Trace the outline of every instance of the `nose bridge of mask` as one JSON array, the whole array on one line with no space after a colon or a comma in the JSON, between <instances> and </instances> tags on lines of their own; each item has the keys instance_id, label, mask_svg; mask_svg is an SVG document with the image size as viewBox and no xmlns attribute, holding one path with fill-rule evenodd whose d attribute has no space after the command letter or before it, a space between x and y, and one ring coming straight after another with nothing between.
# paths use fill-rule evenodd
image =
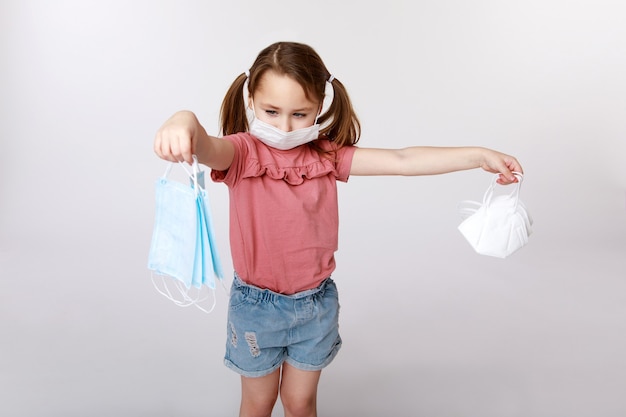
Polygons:
<instances>
[{"instance_id":1,"label":"nose bridge of mask","mask_svg":"<svg viewBox=\"0 0 626 417\"><path fill-rule=\"evenodd\" d=\"M247 76L242 89L242 93L243 97L247 122L248 120L249 125L255 117L254 109L250 106L251 100L251 96L249 93L249 75L246 71Z\"/></svg>"},{"instance_id":2,"label":"nose bridge of mask","mask_svg":"<svg viewBox=\"0 0 626 417\"><path fill-rule=\"evenodd\" d=\"M190 184L186 185L168 178L174 163L169 163L163 176L156 181L156 212L148 262L148 267L152 272L152 280L155 287L159 292L180 306L194 305L205 312L211 312L215 305L215 277L223 282L223 274L214 236L208 196L204 187L204 172L200 171L195 155L191 173L181 162L180 164L190 178ZM203 288L209 288L213 293L213 305L208 311L198 303L208 298L202 295ZM168 282L172 282L178 296L174 296L168 287ZM155 281L155 274L161 277L161 289Z\"/></svg>"},{"instance_id":3,"label":"nose bridge of mask","mask_svg":"<svg viewBox=\"0 0 626 417\"><path fill-rule=\"evenodd\" d=\"M532 232L532 226L533 220L519 195L523 179L523 175L519 173L514 173L518 179L517 183L513 185L514 189L510 194L495 195L496 181L498 174L495 175L491 184L484 195L482 203L474 201L464 201L459 204L459 212L464 219L458 228L470 244L479 254L503 258L507 257L528 243L528 238Z\"/></svg>"}]
</instances>

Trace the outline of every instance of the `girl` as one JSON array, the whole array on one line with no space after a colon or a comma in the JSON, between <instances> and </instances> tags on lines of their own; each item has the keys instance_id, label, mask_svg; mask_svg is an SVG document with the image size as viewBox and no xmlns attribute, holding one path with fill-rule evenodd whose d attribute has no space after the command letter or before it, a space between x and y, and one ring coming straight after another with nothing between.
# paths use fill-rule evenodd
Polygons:
<instances>
[{"instance_id":1,"label":"girl","mask_svg":"<svg viewBox=\"0 0 626 417\"><path fill-rule=\"evenodd\" d=\"M336 181L347 181L350 175L429 175L476 168L499 174L498 183L505 185L518 181L511 171L522 172L522 167L514 157L481 147L412 147L401 149L370 149L355 146L360 136L360 125L343 84L331 75L318 55L311 47L300 43L278 42L261 51L250 70L238 76L226 94L221 109L221 138L208 135L193 113L186 111L177 112L159 129L153 146L158 156L169 161L193 161L192 154L211 169L212 180L228 185L230 200L230 241L235 272L229 305L225 364L241 375L242 394L240 416L270 416L279 393L286 416L316 416L316 396L321 370L333 360L341 345L338 329L338 305L337 290L331 276L335 268L334 254L338 243L338 214ZM326 112L323 106L327 84L332 87L333 99Z\"/></svg>"}]
</instances>

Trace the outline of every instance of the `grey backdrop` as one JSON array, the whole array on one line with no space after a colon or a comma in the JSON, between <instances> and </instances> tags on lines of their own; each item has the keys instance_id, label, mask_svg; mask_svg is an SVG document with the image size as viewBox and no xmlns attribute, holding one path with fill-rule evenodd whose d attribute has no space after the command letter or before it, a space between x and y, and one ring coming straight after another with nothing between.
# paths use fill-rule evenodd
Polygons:
<instances>
[{"instance_id":1,"label":"grey backdrop","mask_svg":"<svg viewBox=\"0 0 626 417\"><path fill-rule=\"evenodd\" d=\"M321 378L319 414L329 416L528 417L626 416L626 140L626 31L624 2L603 0L457 1L222 1L1 1L0 236L0 414L7 416L236 416L239 396L239 377L222 365L227 297L219 290L214 314L176 307L153 290L146 264L154 212L154 182L166 166L151 151L154 132L177 109L194 109L209 132L217 134L219 104L232 79L249 67L259 50L277 40L303 41L315 47L335 76L347 85L363 123L361 146L380 147L482 145L518 155L527 173L521 195L536 221L530 244L505 261L475 254L457 231L459 200L480 199L492 177L479 170L421 178L355 177L340 186L341 224L336 280L341 291L343 350ZM223 185L208 185L228 285L232 271L227 238L227 192Z\"/></svg>"}]
</instances>

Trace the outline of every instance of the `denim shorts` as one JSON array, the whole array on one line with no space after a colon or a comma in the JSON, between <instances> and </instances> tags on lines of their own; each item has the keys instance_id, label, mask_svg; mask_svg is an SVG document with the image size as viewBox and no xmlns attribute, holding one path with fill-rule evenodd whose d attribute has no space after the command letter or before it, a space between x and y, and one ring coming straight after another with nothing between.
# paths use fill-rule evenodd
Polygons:
<instances>
[{"instance_id":1,"label":"denim shorts","mask_svg":"<svg viewBox=\"0 0 626 417\"><path fill-rule=\"evenodd\" d=\"M285 295L246 284L235 274L231 291L228 315L226 351L224 362L227 367L246 377L260 377L270 374L280 367L285 361L298 369L309 371L321 370L333 360L342 344L338 329L339 306L337 289L333 280L329 277L317 288L290 295Z\"/></svg>"}]
</instances>

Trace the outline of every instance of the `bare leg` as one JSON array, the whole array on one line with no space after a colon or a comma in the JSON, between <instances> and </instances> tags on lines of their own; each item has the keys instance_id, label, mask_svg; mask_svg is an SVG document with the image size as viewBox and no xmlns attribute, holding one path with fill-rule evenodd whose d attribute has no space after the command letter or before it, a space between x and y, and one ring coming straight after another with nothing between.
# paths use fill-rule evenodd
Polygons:
<instances>
[{"instance_id":1,"label":"bare leg","mask_svg":"<svg viewBox=\"0 0 626 417\"><path fill-rule=\"evenodd\" d=\"M280 391L281 399L285 413L285 417L317 417L317 412L316 408L317 400L317 389L319 381L321 375L321 371L303 371L291 366L287 363L283 363L282 380L280 386Z\"/></svg>"},{"instance_id":2,"label":"bare leg","mask_svg":"<svg viewBox=\"0 0 626 417\"><path fill-rule=\"evenodd\" d=\"M270 417L278 395L279 384L280 380L280 368L270 375L256 378L241 377L242 393L240 411L239 417Z\"/></svg>"}]
</instances>

